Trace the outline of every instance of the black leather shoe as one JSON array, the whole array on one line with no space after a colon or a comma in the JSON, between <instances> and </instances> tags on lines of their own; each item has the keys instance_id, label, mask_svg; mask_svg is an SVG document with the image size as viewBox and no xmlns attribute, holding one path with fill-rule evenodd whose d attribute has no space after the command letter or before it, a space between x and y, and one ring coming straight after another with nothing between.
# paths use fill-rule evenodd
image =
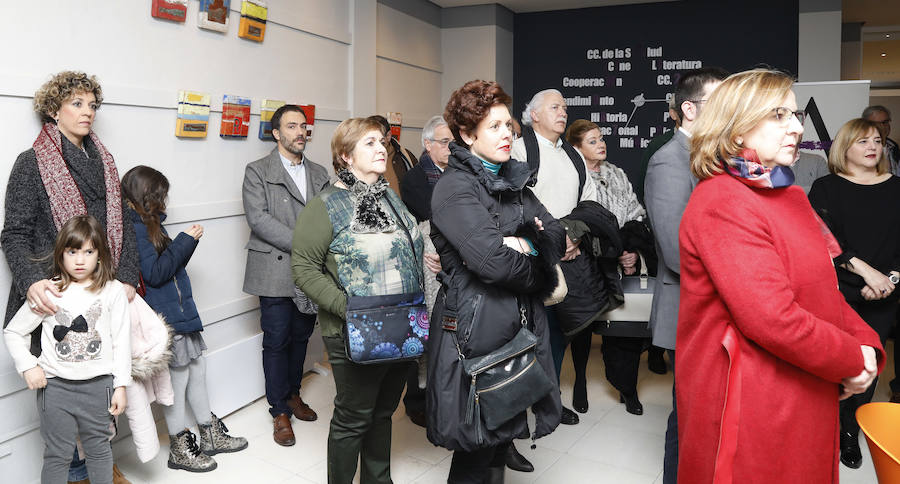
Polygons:
<instances>
[{"instance_id":1,"label":"black leather shoe","mask_svg":"<svg viewBox=\"0 0 900 484\"><path fill-rule=\"evenodd\" d=\"M522 472L533 472L534 468L530 461L517 451L517 450L512 442L508 448L505 460L506 467L512 470Z\"/></svg>"},{"instance_id":2,"label":"black leather shoe","mask_svg":"<svg viewBox=\"0 0 900 484\"><path fill-rule=\"evenodd\" d=\"M665 360L663 356L664 351L662 348L652 347L648 351L648 367L651 372L663 375L667 373L668 368Z\"/></svg>"},{"instance_id":3,"label":"black leather shoe","mask_svg":"<svg viewBox=\"0 0 900 484\"><path fill-rule=\"evenodd\" d=\"M580 413L586 413L588 409L588 404L586 387L586 383L584 380L580 381L576 379L573 391L573 408Z\"/></svg>"},{"instance_id":4,"label":"black leather shoe","mask_svg":"<svg viewBox=\"0 0 900 484\"><path fill-rule=\"evenodd\" d=\"M853 469L861 468L862 460L861 448L860 450L858 435L855 436L848 432L842 432L840 434L840 461L846 466Z\"/></svg>"},{"instance_id":5,"label":"black leather shoe","mask_svg":"<svg viewBox=\"0 0 900 484\"><path fill-rule=\"evenodd\" d=\"M560 423L566 425L574 425L579 423L579 417L575 412L563 406L562 411L561 419Z\"/></svg>"},{"instance_id":6,"label":"black leather shoe","mask_svg":"<svg viewBox=\"0 0 900 484\"><path fill-rule=\"evenodd\" d=\"M627 397L620 393L620 403L626 403L626 412L636 415L643 415L643 407L636 393L633 396Z\"/></svg>"}]
</instances>

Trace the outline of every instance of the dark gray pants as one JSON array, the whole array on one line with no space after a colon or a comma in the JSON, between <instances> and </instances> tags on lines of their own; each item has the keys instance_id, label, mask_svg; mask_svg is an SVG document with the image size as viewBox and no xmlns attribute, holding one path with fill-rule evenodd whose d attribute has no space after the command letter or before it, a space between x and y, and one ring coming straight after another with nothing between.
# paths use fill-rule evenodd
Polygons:
<instances>
[{"instance_id":1,"label":"dark gray pants","mask_svg":"<svg viewBox=\"0 0 900 484\"><path fill-rule=\"evenodd\" d=\"M63 484L67 482L68 473L76 443L76 438L80 438L84 449L89 478L92 484L111 484L113 460L109 439L111 416L108 410L110 398L114 389L112 376L107 375L81 381L66 380L61 378L48 378L46 387L37 393L38 412L40 417L41 432L45 445L41 483L46 484Z\"/></svg>"}]
</instances>

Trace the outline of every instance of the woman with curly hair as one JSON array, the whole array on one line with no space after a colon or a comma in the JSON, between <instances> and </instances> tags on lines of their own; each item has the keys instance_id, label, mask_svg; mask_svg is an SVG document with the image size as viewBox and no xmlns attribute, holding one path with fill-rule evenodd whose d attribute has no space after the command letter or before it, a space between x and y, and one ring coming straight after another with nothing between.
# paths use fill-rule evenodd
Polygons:
<instances>
[{"instance_id":1,"label":"woman with curly hair","mask_svg":"<svg viewBox=\"0 0 900 484\"><path fill-rule=\"evenodd\" d=\"M387 167L385 140L381 125L371 118L352 118L342 122L337 128L331 142L333 165L339 181L324 189L308 203L297 221L293 237L291 263L295 285L318 306L318 318L324 343L332 369L336 390L327 446L328 483L349 484L353 481L359 461L361 483L390 483L391 418L398 405L405 383L409 363L405 361L376 364L358 364L347 356L362 337L359 330L345 335L345 318L349 297L367 297L414 293L421 290L423 275L423 242L416 221L383 176ZM371 351L381 350L399 354L401 350L392 343L384 343ZM416 335L425 335L428 330L417 324Z\"/></svg>"},{"instance_id":2,"label":"woman with curly hair","mask_svg":"<svg viewBox=\"0 0 900 484\"><path fill-rule=\"evenodd\" d=\"M454 451L448 483L502 483L507 452L513 440L529 433L524 405L504 413L512 416L491 426L483 419L477 396L472 410L475 382L464 372L463 362L494 352L515 338L525 326L537 338L534 362L547 377L548 393L529 395L536 420L533 439L551 433L560 422L562 410L556 373L552 360L543 298L552 292L557 282L554 266L565 252L565 231L528 188L536 179L528 164L511 160L512 122L508 107L511 99L496 82L476 80L467 83L453 93L443 113L455 141L451 143L448 167L435 186L432 198L432 239L442 262L441 289L435 305L429 339L427 414L427 436L431 442Z\"/></svg>"},{"instance_id":3,"label":"woman with curly hair","mask_svg":"<svg viewBox=\"0 0 900 484\"><path fill-rule=\"evenodd\" d=\"M42 121L41 129L31 148L21 153L12 168L7 187L4 225L0 240L13 277L4 324L6 326L18 308L27 303L35 314L53 315L57 309L48 294L58 297L62 295L50 278L51 272L50 257L58 231L69 218L77 215L90 214L104 226L118 280L124 283L130 301L139 282L138 257L133 225L129 218L123 216L123 201L117 169L113 158L92 129L96 113L103 99L101 86L95 77L81 72L63 71L54 76L34 94L34 109ZM40 333L32 335L31 352L40 355Z\"/></svg>"}]
</instances>

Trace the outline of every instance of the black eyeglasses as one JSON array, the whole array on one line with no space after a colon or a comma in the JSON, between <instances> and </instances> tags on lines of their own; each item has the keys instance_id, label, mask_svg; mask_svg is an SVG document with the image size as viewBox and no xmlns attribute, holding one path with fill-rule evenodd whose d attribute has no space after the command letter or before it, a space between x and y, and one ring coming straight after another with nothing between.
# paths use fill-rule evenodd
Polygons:
<instances>
[{"instance_id":1,"label":"black eyeglasses","mask_svg":"<svg viewBox=\"0 0 900 484\"><path fill-rule=\"evenodd\" d=\"M789 125L792 117L796 117L799 123L803 126L806 115L805 111L799 110L795 111L785 107L777 107L772 109L776 120L781 126L785 127Z\"/></svg>"},{"instance_id":2,"label":"black eyeglasses","mask_svg":"<svg viewBox=\"0 0 900 484\"><path fill-rule=\"evenodd\" d=\"M445 147L453 140L449 138L437 139L429 138L430 141L437 143L442 146Z\"/></svg>"}]
</instances>

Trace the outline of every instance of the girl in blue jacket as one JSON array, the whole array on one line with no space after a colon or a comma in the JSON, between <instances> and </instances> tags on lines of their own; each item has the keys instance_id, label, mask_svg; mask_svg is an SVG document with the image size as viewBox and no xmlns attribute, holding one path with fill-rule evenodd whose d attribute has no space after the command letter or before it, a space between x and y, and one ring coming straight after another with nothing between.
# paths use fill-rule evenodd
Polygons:
<instances>
[{"instance_id":1,"label":"girl in blue jacket","mask_svg":"<svg viewBox=\"0 0 900 484\"><path fill-rule=\"evenodd\" d=\"M129 205L128 215L133 219L138 247L142 285L145 289L144 299L153 309L161 314L173 332L172 357L169 368L174 392L174 405L164 408L164 415L170 434L170 450L168 468L207 473L218 466L211 456L221 452L234 452L245 449L249 444L245 438L228 436L226 427L210 410L205 378L206 362L202 353L206 346L201 335L203 327L193 299L190 283L185 268L203 233L203 227L196 224L171 239L162 225L169 186L167 178L157 170L146 166L136 166L127 172L122 179L122 191ZM198 447L195 435L187 428L185 418L186 402L199 422L200 443Z\"/></svg>"}]
</instances>

